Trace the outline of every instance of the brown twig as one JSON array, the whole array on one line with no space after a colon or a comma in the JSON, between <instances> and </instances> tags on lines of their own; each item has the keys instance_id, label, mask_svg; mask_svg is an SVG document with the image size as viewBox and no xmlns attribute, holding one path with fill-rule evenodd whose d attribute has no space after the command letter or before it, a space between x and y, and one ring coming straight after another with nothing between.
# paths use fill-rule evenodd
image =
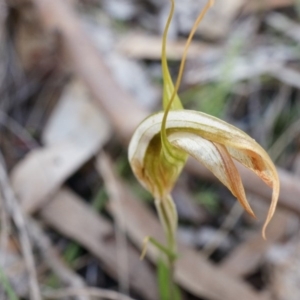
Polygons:
<instances>
[{"instance_id":1,"label":"brown twig","mask_svg":"<svg viewBox=\"0 0 300 300\"><path fill-rule=\"evenodd\" d=\"M0 152L0 182L1 192L5 208L12 218L19 232L19 237L23 255L26 265L27 270L29 275L30 299L35 300L41 300L41 297L38 283L37 278L34 259L32 251L32 247L29 239L28 232L26 226L26 217L23 212L17 200L11 187L8 179L4 160L2 155Z\"/></svg>"}]
</instances>

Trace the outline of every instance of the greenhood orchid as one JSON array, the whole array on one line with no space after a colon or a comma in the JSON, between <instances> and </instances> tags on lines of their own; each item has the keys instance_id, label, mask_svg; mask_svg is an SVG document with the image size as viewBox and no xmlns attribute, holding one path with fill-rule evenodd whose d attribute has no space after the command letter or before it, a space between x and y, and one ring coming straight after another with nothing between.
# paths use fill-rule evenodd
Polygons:
<instances>
[{"instance_id":1,"label":"greenhood orchid","mask_svg":"<svg viewBox=\"0 0 300 300\"><path fill-rule=\"evenodd\" d=\"M213 2L209 1L198 17L187 41L175 87L171 79L166 58L166 42L169 25L173 15L174 7L174 0L173 0L170 14L163 37L162 48L163 96L163 105L164 111L156 113L148 117L138 126L130 142L128 156L133 172L142 185L153 195L158 212L168 240L168 246L172 251L176 251L175 233L177 225L177 214L170 193L189 155L193 157L211 171L231 192L250 215L255 216L247 200L242 182L234 161L235 160L256 173L265 183L273 189L272 201L263 229L263 234L265 238L265 230L274 213L279 195L279 181L276 169L270 158L263 148L244 132L233 126L219 119L201 112L184 109L177 94L183 71L188 47L198 25Z\"/></svg>"}]
</instances>

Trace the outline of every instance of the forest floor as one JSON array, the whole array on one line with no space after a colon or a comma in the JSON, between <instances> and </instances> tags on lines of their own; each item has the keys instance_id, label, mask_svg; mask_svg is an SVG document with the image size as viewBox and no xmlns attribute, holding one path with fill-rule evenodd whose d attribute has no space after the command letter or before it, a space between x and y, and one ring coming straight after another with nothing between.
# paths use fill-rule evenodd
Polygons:
<instances>
[{"instance_id":1,"label":"forest floor","mask_svg":"<svg viewBox=\"0 0 300 300\"><path fill-rule=\"evenodd\" d=\"M0 233L0 299L77 299L164 300L165 279L159 274L160 254L150 245L144 260L139 260L144 237L151 235L163 242L163 232L154 208L152 196L140 186L132 172L127 157L128 144L137 125L147 116L161 109L162 92L161 47L162 33L169 9L169 0L0 0ZM232 194L204 166L189 160L172 193L179 215L178 240L179 258L175 268L175 280L181 290L181 300L300 300L300 290L300 57L300 0L217 0L200 25L190 47L179 94L185 108L201 111L218 117L245 131L267 150L277 167L281 186L277 211L267 230L267 241L262 238L261 231L271 199L271 190L253 173L238 165L248 198L257 218L246 215ZM176 78L186 39L196 18L206 0L176 1L175 16L170 28L167 54L172 77Z\"/></svg>"}]
</instances>

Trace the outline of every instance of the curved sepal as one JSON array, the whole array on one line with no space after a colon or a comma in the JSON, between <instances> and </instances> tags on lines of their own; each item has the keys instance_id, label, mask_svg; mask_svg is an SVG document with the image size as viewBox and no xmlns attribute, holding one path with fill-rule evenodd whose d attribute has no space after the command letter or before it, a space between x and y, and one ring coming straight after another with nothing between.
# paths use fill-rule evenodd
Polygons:
<instances>
[{"instance_id":1,"label":"curved sepal","mask_svg":"<svg viewBox=\"0 0 300 300\"><path fill-rule=\"evenodd\" d=\"M161 155L162 151L162 145L158 138L164 113L163 112L152 115L142 122L134 134L129 147L129 160L137 177L143 184L147 188L151 191L158 190L157 185L162 189L166 186L168 194L175 182L185 162L187 154L191 155L195 155L195 144L197 140L203 146L199 145L196 147L204 147L204 142L197 137L199 137L214 144L214 153L218 152L219 162L223 160L223 170L226 170L227 176L217 176L232 192L239 200L248 212L251 213L251 209L247 206L240 183L230 159L232 158L238 161L254 172L267 184L274 189L271 204L263 229L263 235L265 238L265 230L274 213L278 199L279 193L279 178L275 167L269 156L261 146L253 139L241 130L219 119L201 112L186 110L169 111L166 126L166 133L168 141L173 148L177 149L177 155L173 156L175 163L170 161ZM176 144L173 136L181 135L183 139L176 139ZM206 144L207 149L210 149L212 144ZM221 171L213 171L217 174ZM205 159L201 159L204 164ZM197 156L200 160L201 155Z\"/></svg>"},{"instance_id":2,"label":"curved sepal","mask_svg":"<svg viewBox=\"0 0 300 300\"><path fill-rule=\"evenodd\" d=\"M241 178L239 173L230 155L225 146L206 140L199 136L193 133L180 132L169 135L170 142L176 147L184 151L201 163L213 173L231 192L238 200L242 206L250 215L255 216L247 200Z\"/></svg>"}]
</instances>

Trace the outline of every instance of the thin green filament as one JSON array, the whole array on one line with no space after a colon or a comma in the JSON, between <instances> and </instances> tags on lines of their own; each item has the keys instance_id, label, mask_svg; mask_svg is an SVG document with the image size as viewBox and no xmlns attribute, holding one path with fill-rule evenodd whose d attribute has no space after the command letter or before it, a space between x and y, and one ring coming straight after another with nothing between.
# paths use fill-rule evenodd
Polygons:
<instances>
[{"instance_id":1,"label":"thin green filament","mask_svg":"<svg viewBox=\"0 0 300 300\"><path fill-rule=\"evenodd\" d=\"M162 146L164 150L167 154L174 156L174 154L172 155L172 147L167 138L166 127L167 115L171 108L176 95L179 88L182 77L187 55L188 49L199 24L202 20L206 14L209 8L214 4L214 0L209 0L203 9L200 13L193 26L186 43L185 46L182 59L180 65L179 71L174 90L166 108L165 111L162 122L161 130L161 134ZM170 23L174 13L174 6L175 8L174 0L171 0L171 7L170 12L167 23L165 29L163 42L162 61L166 60L166 38ZM163 62L167 68L167 61Z\"/></svg>"},{"instance_id":2,"label":"thin green filament","mask_svg":"<svg viewBox=\"0 0 300 300\"><path fill-rule=\"evenodd\" d=\"M175 6L174 0L171 0L171 6L170 10L166 24L163 34L162 45L162 66L163 70L168 70L168 67L166 55L166 50L167 36L172 18L173 18Z\"/></svg>"}]
</instances>

